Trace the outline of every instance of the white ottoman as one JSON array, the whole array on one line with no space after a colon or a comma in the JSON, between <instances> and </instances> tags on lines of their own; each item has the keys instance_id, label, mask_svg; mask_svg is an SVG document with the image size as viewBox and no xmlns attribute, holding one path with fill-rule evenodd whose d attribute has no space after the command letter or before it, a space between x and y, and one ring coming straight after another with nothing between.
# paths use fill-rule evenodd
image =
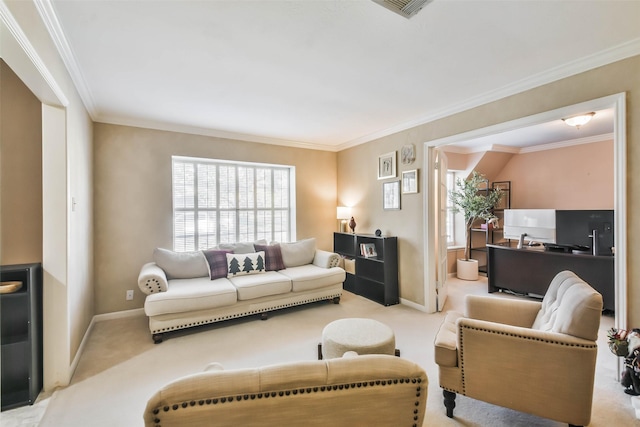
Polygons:
<instances>
[{"instance_id":1,"label":"white ottoman","mask_svg":"<svg viewBox=\"0 0 640 427\"><path fill-rule=\"evenodd\" d=\"M376 320L363 318L348 318L334 321L330 323L323 329L322 338L322 342L319 346L318 359L338 358L348 351L354 351L359 354L386 354L400 356L399 351L395 347L395 336L393 330L386 325Z\"/></svg>"}]
</instances>

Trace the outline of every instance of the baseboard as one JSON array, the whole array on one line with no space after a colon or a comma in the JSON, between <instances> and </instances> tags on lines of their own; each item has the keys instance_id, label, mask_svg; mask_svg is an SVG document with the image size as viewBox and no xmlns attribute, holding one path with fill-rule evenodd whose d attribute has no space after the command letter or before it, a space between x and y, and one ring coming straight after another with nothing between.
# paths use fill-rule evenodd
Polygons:
<instances>
[{"instance_id":1,"label":"baseboard","mask_svg":"<svg viewBox=\"0 0 640 427\"><path fill-rule=\"evenodd\" d=\"M97 315L94 315L83 337L77 352L69 368L69 379L71 379L78 365L80 358L83 353L89 337L96 323L99 322L108 320L126 318L140 316L145 316L143 307L138 309L134 309L116 312Z\"/></svg>"},{"instance_id":2,"label":"baseboard","mask_svg":"<svg viewBox=\"0 0 640 427\"><path fill-rule=\"evenodd\" d=\"M115 312L95 315L92 321L92 323L94 319L97 322L108 320L127 318L132 317L143 316L145 315L143 307L138 309L127 310Z\"/></svg>"},{"instance_id":3,"label":"baseboard","mask_svg":"<svg viewBox=\"0 0 640 427\"><path fill-rule=\"evenodd\" d=\"M407 306L423 312L428 312L427 308L424 306L414 302L406 299L400 298L400 303Z\"/></svg>"}]
</instances>

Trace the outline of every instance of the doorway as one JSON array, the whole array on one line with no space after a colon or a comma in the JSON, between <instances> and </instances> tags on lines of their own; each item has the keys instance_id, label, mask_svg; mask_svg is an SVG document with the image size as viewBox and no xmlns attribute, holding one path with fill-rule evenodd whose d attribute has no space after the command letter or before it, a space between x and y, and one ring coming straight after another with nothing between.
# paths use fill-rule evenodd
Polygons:
<instances>
[{"instance_id":1,"label":"doorway","mask_svg":"<svg viewBox=\"0 0 640 427\"><path fill-rule=\"evenodd\" d=\"M424 193L426 212L433 212L436 208L437 200L432 189L436 186L435 162L431 161L437 148L478 138L491 136L553 121L587 111L600 110L609 108L613 109L614 171L614 211L616 255L614 288L615 296L615 327L626 330L627 308L627 275L626 266L627 262L626 217L626 131L625 120L626 114L625 93L613 95L499 124L424 143L424 161L426 172L423 176L425 192ZM424 215L425 243L424 277L427 312L437 312L437 292L444 284L436 282L435 276L431 272L436 266L436 240L437 231L433 215Z\"/></svg>"}]
</instances>

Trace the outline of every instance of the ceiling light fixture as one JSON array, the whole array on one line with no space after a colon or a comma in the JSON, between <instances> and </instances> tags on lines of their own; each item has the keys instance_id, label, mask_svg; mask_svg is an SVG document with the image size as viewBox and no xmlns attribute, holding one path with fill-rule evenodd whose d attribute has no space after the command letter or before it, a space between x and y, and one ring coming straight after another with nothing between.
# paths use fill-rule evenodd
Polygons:
<instances>
[{"instance_id":1,"label":"ceiling light fixture","mask_svg":"<svg viewBox=\"0 0 640 427\"><path fill-rule=\"evenodd\" d=\"M396 13L397 13L406 18L410 18L416 14L428 3L433 0L371 0Z\"/></svg>"},{"instance_id":2,"label":"ceiling light fixture","mask_svg":"<svg viewBox=\"0 0 640 427\"><path fill-rule=\"evenodd\" d=\"M567 125L576 127L577 130L582 126L589 122L595 114L595 112L592 112L584 114L578 115L562 119Z\"/></svg>"}]
</instances>

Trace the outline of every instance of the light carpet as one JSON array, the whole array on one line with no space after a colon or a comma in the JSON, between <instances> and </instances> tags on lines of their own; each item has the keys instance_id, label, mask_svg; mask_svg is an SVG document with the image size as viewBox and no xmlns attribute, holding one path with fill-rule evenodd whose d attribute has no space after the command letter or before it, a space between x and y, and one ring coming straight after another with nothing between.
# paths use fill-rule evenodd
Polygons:
<instances>
[{"instance_id":1,"label":"light carpet","mask_svg":"<svg viewBox=\"0 0 640 427\"><path fill-rule=\"evenodd\" d=\"M423 426L510 426L559 426L563 424L510 410L458 395L454 419L446 418L434 360L433 339L445 313L428 314L403 305L386 307L346 291L339 305L324 302L273 312L266 322L256 317L239 319L171 335L162 344L153 345L145 316L103 321L95 324L70 385L37 403L46 410L38 426L44 427L143 426L142 414L148 398L162 385L179 377L200 371L211 362L219 362L227 369L252 367L317 358L317 347L323 327L333 320L349 317L363 317L376 319L390 326L396 333L396 347L400 349L402 357L420 364L427 372L429 380L427 411ZM616 380L616 359L606 347L606 332L613 324L613 318L604 316L601 323L592 421L590 425L599 427L640 425L630 400ZM469 294L486 294L486 278L477 282L468 282L452 279L446 309L462 311L464 295ZM497 297L514 298L503 294L492 294ZM566 375L579 375L578 371Z\"/></svg>"}]
</instances>

